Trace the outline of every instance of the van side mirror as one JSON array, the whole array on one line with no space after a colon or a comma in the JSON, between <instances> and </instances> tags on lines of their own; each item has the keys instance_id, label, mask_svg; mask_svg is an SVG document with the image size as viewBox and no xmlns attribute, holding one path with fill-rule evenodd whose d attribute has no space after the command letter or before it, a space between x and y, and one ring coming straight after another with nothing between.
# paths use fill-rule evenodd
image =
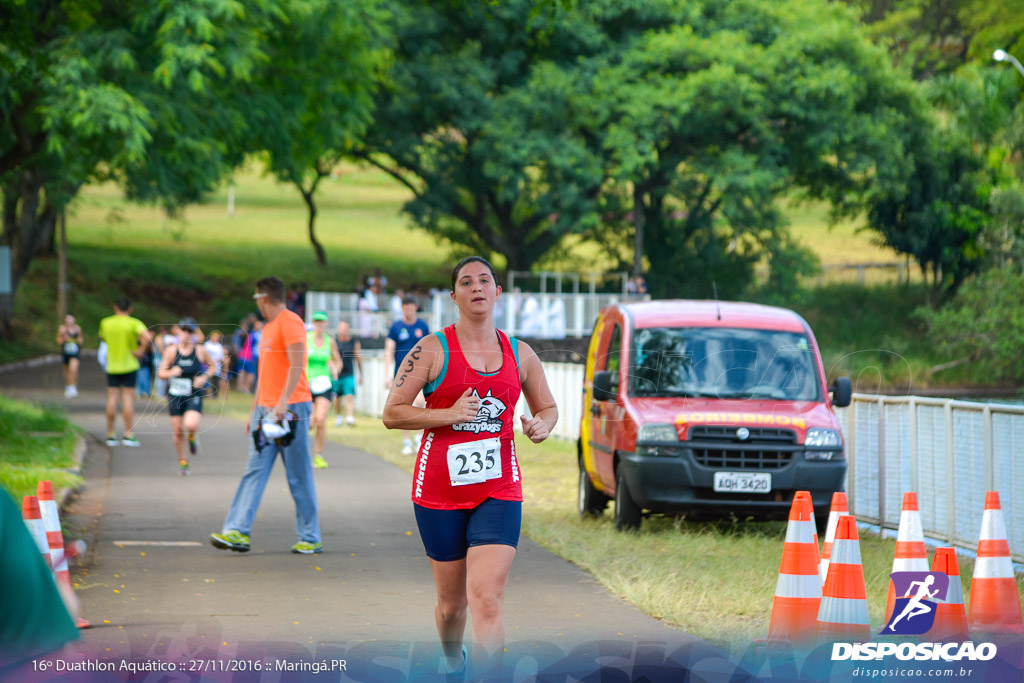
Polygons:
<instances>
[{"instance_id":1,"label":"van side mirror","mask_svg":"<svg viewBox=\"0 0 1024 683\"><path fill-rule=\"evenodd\" d=\"M593 400L604 401L615 400L618 387L618 380L617 373L613 373L608 371L599 371L594 373L593 382Z\"/></svg>"},{"instance_id":2,"label":"van side mirror","mask_svg":"<svg viewBox=\"0 0 1024 683\"><path fill-rule=\"evenodd\" d=\"M835 407L847 407L851 404L852 398L852 384L849 377L837 377L835 381L829 390L832 394L832 402Z\"/></svg>"}]
</instances>

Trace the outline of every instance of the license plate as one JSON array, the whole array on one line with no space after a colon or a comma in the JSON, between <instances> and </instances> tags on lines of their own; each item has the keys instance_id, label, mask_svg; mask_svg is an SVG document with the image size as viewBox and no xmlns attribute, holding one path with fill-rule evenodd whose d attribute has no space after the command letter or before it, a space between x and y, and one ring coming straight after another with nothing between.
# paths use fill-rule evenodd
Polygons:
<instances>
[{"instance_id":1,"label":"license plate","mask_svg":"<svg viewBox=\"0 0 1024 683\"><path fill-rule=\"evenodd\" d=\"M771 491L771 474L765 473L715 472L713 490L717 492L740 493L753 493L766 494Z\"/></svg>"}]
</instances>

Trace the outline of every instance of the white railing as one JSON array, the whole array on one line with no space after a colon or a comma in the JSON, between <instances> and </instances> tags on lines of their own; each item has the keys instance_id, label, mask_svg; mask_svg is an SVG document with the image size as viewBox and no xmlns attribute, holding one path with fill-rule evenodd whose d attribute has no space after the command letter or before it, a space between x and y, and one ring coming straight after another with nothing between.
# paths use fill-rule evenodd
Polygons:
<instances>
[{"instance_id":1,"label":"white railing","mask_svg":"<svg viewBox=\"0 0 1024 683\"><path fill-rule=\"evenodd\" d=\"M846 487L851 512L858 520L890 529L898 529L903 493L917 491L925 536L973 551L976 547L987 490L999 491L1011 551L1016 562L1024 562L1024 406L930 398L855 394L850 408L836 410L846 439L848 466ZM553 435L570 440L578 439L582 405L583 365L545 362L544 369L561 414ZM380 416L385 399L383 358L378 355L363 363L368 375L356 398L360 411ZM516 410L515 426L524 408L522 400Z\"/></svg>"},{"instance_id":2,"label":"white railing","mask_svg":"<svg viewBox=\"0 0 1024 683\"><path fill-rule=\"evenodd\" d=\"M533 338L552 338L581 337L589 335L601 309L613 303L629 299L648 299L648 296L625 296L621 294L571 294L511 292L502 294L495 308L495 326L512 335ZM315 311L327 312L329 327L332 331L341 320L347 320L357 335L367 339L385 336L395 316L386 306L375 312L358 310L359 295L324 292L307 292L305 311L308 323ZM424 301L420 315L428 324L431 330L438 330L457 321L458 315L457 308L448 293L439 293Z\"/></svg>"},{"instance_id":3,"label":"white railing","mask_svg":"<svg viewBox=\"0 0 1024 683\"><path fill-rule=\"evenodd\" d=\"M577 439L581 415L581 396L583 372L583 365L565 363L544 363L545 373L559 409L559 419L552 436L573 440ZM388 391L385 387L385 372L383 352L363 350L363 364L364 376L362 385L357 388L355 406L358 411L376 417L381 417ZM519 416L529 413L524 400L521 398L515 409L513 425L518 429L520 425Z\"/></svg>"},{"instance_id":4,"label":"white railing","mask_svg":"<svg viewBox=\"0 0 1024 683\"><path fill-rule=\"evenodd\" d=\"M900 397L855 394L850 407L839 411L845 434L849 466L846 485L851 513L861 520L892 529L898 528L904 491L917 491L925 535L960 547L975 550L987 491L999 491L1011 551L1018 562L1024 561L1024 406L908 396Z\"/></svg>"}]
</instances>

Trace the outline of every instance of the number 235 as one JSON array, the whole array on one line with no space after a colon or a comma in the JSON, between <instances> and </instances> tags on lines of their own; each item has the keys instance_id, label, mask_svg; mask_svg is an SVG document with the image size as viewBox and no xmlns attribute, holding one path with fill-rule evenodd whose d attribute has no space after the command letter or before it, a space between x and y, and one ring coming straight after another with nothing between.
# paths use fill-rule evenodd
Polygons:
<instances>
[{"instance_id":1,"label":"number 235","mask_svg":"<svg viewBox=\"0 0 1024 683\"><path fill-rule=\"evenodd\" d=\"M496 449L487 449L485 456L478 452L473 452L468 456L460 454L455 458L460 464L459 475L464 475L472 473L478 473L485 469L492 469L495 463L494 454ZM474 467L471 470L470 466Z\"/></svg>"}]
</instances>

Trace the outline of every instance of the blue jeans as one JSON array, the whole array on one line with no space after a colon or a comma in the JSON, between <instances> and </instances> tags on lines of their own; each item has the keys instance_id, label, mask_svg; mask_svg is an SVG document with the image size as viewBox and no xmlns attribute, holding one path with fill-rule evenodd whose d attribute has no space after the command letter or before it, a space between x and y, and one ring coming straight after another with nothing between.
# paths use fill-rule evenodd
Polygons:
<instances>
[{"instance_id":1,"label":"blue jeans","mask_svg":"<svg viewBox=\"0 0 1024 683\"><path fill-rule=\"evenodd\" d=\"M271 443L258 450L249 435L249 456L246 468L224 522L223 531L236 530L249 536L263 494L278 453L281 453L285 465L288 484L296 507L296 528L300 542L321 543L321 534L318 519L318 507L309 448L309 425L312 409L311 402L289 404L288 409L298 416L300 423L293 440L288 446L282 447ZM251 432L260 429L265 416L273 413L272 408L257 406L251 416Z\"/></svg>"},{"instance_id":2,"label":"blue jeans","mask_svg":"<svg viewBox=\"0 0 1024 683\"><path fill-rule=\"evenodd\" d=\"M143 364L138 371L136 388L138 395L143 397L150 396L151 392L151 367Z\"/></svg>"}]
</instances>

